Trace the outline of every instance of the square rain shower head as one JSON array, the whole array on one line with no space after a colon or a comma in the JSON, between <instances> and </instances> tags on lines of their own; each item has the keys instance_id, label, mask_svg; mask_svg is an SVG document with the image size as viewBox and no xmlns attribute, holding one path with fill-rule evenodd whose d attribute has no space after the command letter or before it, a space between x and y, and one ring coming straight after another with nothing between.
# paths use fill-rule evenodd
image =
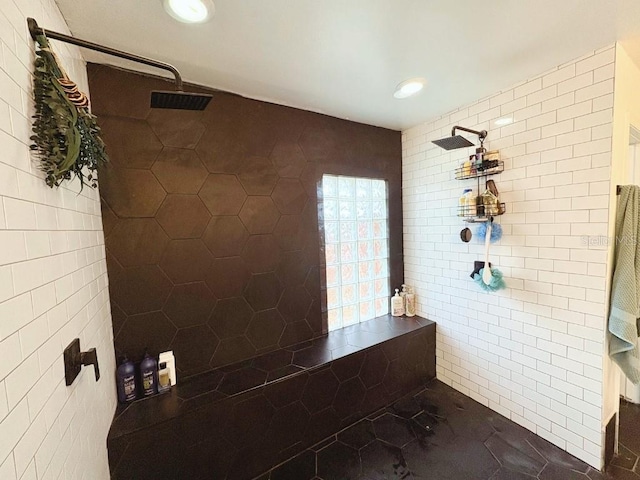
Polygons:
<instances>
[{"instance_id":1,"label":"square rain shower head","mask_svg":"<svg viewBox=\"0 0 640 480\"><path fill-rule=\"evenodd\" d=\"M448 137L431 142L446 150L450 150L462 148L467 147L474 146L474 143L473 143L464 137L460 135L456 135L454 136Z\"/></svg>"}]
</instances>

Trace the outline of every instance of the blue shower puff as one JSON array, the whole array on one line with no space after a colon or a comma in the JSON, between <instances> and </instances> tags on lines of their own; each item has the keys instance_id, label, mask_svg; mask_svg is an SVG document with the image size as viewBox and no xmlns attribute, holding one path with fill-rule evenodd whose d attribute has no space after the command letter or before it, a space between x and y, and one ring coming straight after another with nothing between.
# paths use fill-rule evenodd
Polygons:
<instances>
[{"instance_id":1,"label":"blue shower puff","mask_svg":"<svg viewBox=\"0 0 640 480\"><path fill-rule=\"evenodd\" d=\"M500 270L496 269L491 269L492 277L490 284L485 284L482 279L484 268L482 268L479 273L473 276L474 281L484 290L490 292L501 290L507 287L502 274Z\"/></svg>"},{"instance_id":2,"label":"blue shower puff","mask_svg":"<svg viewBox=\"0 0 640 480\"><path fill-rule=\"evenodd\" d=\"M493 223L490 241L491 243L495 243L499 241L502 237L502 229L500 225L496 223ZM483 244L485 240L488 221L479 224L476 234L476 236Z\"/></svg>"}]
</instances>

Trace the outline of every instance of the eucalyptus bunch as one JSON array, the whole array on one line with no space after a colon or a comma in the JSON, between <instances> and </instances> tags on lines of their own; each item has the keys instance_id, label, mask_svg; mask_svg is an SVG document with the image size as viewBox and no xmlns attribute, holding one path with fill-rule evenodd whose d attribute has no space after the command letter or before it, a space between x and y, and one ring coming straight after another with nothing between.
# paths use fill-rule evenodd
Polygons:
<instances>
[{"instance_id":1,"label":"eucalyptus bunch","mask_svg":"<svg viewBox=\"0 0 640 480\"><path fill-rule=\"evenodd\" d=\"M49 187L59 186L65 180L71 180L74 176L79 178L82 190L84 184L94 188L98 185L96 172L99 166L108 161L104 143L100 137L100 130L95 117L88 109L88 99L68 77L50 46L45 36L41 35L37 37L38 48L36 52L34 79L34 90L35 112L32 128L31 149L35 151L40 163L39 167L45 174L45 181Z\"/></svg>"}]
</instances>

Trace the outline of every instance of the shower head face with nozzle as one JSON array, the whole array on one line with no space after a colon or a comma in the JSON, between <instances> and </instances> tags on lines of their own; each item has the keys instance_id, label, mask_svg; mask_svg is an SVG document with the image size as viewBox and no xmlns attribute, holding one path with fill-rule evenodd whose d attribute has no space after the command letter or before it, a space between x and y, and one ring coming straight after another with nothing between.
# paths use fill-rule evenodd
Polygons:
<instances>
[{"instance_id":1,"label":"shower head face with nozzle","mask_svg":"<svg viewBox=\"0 0 640 480\"><path fill-rule=\"evenodd\" d=\"M174 109L201 111L205 109L212 98L213 95L193 93L178 91L152 91L150 104L151 108Z\"/></svg>"},{"instance_id":2,"label":"shower head face with nozzle","mask_svg":"<svg viewBox=\"0 0 640 480\"><path fill-rule=\"evenodd\" d=\"M464 137L460 135L453 136L433 141L433 143L446 150L450 150L462 148L467 147L474 146L474 143L473 143Z\"/></svg>"}]
</instances>

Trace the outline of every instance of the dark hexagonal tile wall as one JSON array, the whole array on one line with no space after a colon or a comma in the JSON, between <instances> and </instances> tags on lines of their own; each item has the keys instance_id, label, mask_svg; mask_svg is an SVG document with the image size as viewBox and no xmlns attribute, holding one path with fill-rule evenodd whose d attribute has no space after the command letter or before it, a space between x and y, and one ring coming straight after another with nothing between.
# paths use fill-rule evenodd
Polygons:
<instances>
[{"instance_id":1,"label":"dark hexagonal tile wall","mask_svg":"<svg viewBox=\"0 0 640 480\"><path fill-rule=\"evenodd\" d=\"M269 438L270 447L277 453L301 441L306 428L309 421L310 415L301 402L297 401L281 408L276 411L273 417L272 422L267 432L267 438Z\"/></svg>"},{"instance_id":2,"label":"dark hexagonal tile wall","mask_svg":"<svg viewBox=\"0 0 640 480\"><path fill-rule=\"evenodd\" d=\"M117 169L113 166L109 166L99 171L101 195L103 199L118 217L153 217L167 195L151 171L146 170L126 169Z\"/></svg>"},{"instance_id":3,"label":"dark hexagonal tile wall","mask_svg":"<svg viewBox=\"0 0 640 480\"><path fill-rule=\"evenodd\" d=\"M200 325L206 323L216 304L216 298L204 282L197 282L181 285L175 285L168 299L163 308L164 312L172 322L179 328Z\"/></svg>"},{"instance_id":4,"label":"dark hexagonal tile wall","mask_svg":"<svg viewBox=\"0 0 640 480\"><path fill-rule=\"evenodd\" d=\"M265 235L251 235L246 243L242 252L242 256L247 266L252 273L265 273L274 271L278 266L280 262L280 250L276 238L270 234Z\"/></svg>"},{"instance_id":5,"label":"dark hexagonal tile wall","mask_svg":"<svg viewBox=\"0 0 640 480\"><path fill-rule=\"evenodd\" d=\"M197 145L205 130L205 126L202 122L202 112L194 111L171 109L152 109L146 119L151 128L165 147L175 147L185 149L194 149Z\"/></svg>"},{"instance_id":6,"label":"dark hexagonal tile wall","mask_svg":"<svg viewBox=\"0 0 640 480\"><path fill-rule=\"evenodd\" d=\"M109 248L111 253L115 256L122 266L126 266L149 265L158 263L166 246L169 242L169 238L154 218L135 219L123 219L117 222L111 233L109 240Z\"/></svg>"},{"instance_id":7,"label":"dark hexagonal tile wall","mask_svg":"<svg viewBox=\"0 0 640 480\"><path fill-rule=\"evenodd\" d=\"M274 229L279 219L279 213L271 198L266 196L249 196L245 202L240 212L239 216L243 223L251 234L262 234L271 233Z\"/></svg>"},{"instance_id":8,"label":"dark hexagonal tile wall","mask_svg":"<svg viewBox=\"0 0 640 480\"><path fill-rule=\"evenodd\" d=\"M302 220L300 216L296 215L282 215L278 221L274 230L274 234L280 246L283 251L300 250L304 247L304 236L301 230L302 229L301 224Z\"/></svg>"},{"instance_id":9,"label":"dark hexagonal tile wall","mask_svg":"<svg viewBox=\"0 0 640 480\"><path fill-rule=\"evenodd\" d=\"M190 239L186 240L171 240L165 250L160 266L167 276L172 280L174 284L178 284L203 281L209 272L213 258L208 250L201 240L197 239Z\"/></svg>"},{"instance_id":10,"label":"dark hexagonal tile wall","mask_svg":"<svg viewBox=\"0 0 640 480\"><path fill-rule=\"evenodd\" d=\"M224 113L221 112L217 118L212 115L204 118L206 129L197 146L196 151L207 168L209 172L216 174L234 174L239 172L243 159L247 156L246 146L240 142L236 131L233 124L242 120L234 118L224 118ZM212 105L210 111L215 111L216 107Z\"/></svg>"},{"instance_id":11,"label":"dark hexagonal tile wall","mask_svg":"<svg viewBox=\"0 0 640 480\"><path fill-rule=\"evenodd\" d=\"M206 179L199 193L201 199L209 210L213 216L222 215L237 215L240 211L247 197L247 194L240 183L234 175L211 174Z\"/></svg>"},{"instance_id":12,"label":"dark hexagonal tile wall","mask_svg":"<svg viewBox=\"0 0 640 480\"><path fill-rule=\"evenodd\" d=\"M270 160L265 157L258 157L255 156L244 159L239 171L238 178L245 190L250 195L270 195L272 192L278 180L278 176Z\"/></svg>"},{"instance_id":13,"label":"dark hexagonal tile wall","mask_svg":"<svg viewBox=\"0 0 640 480\"><path fill-rule=\"evenodd\" d=\"M215 295L219 298L229 298L242 296L243 293L249 281L251 275L241 257L229 257L227 258L215 258L206 272L205 280Z\"/></svg>"},{"instance_id":14,"label":"dark hexagonal tile wall","mask_svg":"<svg viewBox=\"0 0 640 480\"><path fill-rule=\"evenodd\" d=\"M210 362L211 367L217 367L230 364L253 357L256 353L256 350L245 335L234 337L221 340Z\"/></svg>"},{"instance_id":15,"label":"dark hexagonal tile wall","mask_svg":"<svg viewBox=\"0 0 640 480\"><path fill-rule=\"evenodd\" d=\"M301 184L297 179L281 178L278 182L272 194L273 201L280 212L282 214L294 215L303 213L308 197Z\"/></svg>"},{"instance_id":16,"label":"dark hexagonal tile wall","mask_svg":"<svg viewBox=\"0 0 640 480\"><path fill-rule=\"evenodd\" d=\"M275 274L271 273L260 274L252 275L245 292L245 298L255 311L258 311L273 308L278 304L282 290L280 283Z\"/></svg>"},{"instance_id":17,"label":"dark hexagonal tile wall","mask_svg":"<svg viewBox=\"0 0 640 480\"><path fill-rule=\"evenodd\" d=\"M303 285L297 285L299 286L286 288L283 293L278 304L278 310L287 323L291 323L304 320L312 301Z\"/></svg>"},{"instance_id":18,"label":"dark hexagonal tile wall","mask_svg":"<svg viewBox=\"0 0 640 480\"><path fill-rule=\"evenodd\" d=\"M154 174L167 193L190 194L197 194L204 182L208 173L195 151L186 149L165 147L157 158L151 169Z\"/></svg>"},{"instance_id":19,"label":"dark hexagonal tile wall","mask_svg":"<svg viewBox=\"0 0 640 480\"><path fill-rule=\"evenodd\" d=\"M259 350L277 345L279 339L281 335L285 323L282 317L276 309L271 309L256 313L250 323L247 331L247 335L252 344Z\"/></svg>"},{"instance_id":20,"label":"dark hexagonal tile wall","mask_svg":"<svg viewBox=\"0 0 640 480\"><path fill-rule=\"evenodd\" d=\"M177 330L176 328L162 312L152 312L129 316L125 321L118 334L116 341L117 348L120 354L127 354L129 358L136 359L142 358L146 348L151 355L157 355L162 352L168 350ZM144 337L144 343L139 340Z\"/></svg>"},{"instance_id":21,"label":"dark hexagonal tile wall","mask_svg":"<svg viewBox=\"0 0 640 480\"><path fill-rule=\"evenodd\" d=\"M212 253L217 257L227 257L240 255L249 235L246 229L237 216L219 216L211 218L203 236L203 240Z\"/></svg>"},{"instance_id":22,"label":"dark hexagonal tile wall","mask_svg":"<svg viewBox=\"0 0 640 480\"><path fill-rule=\"evenodd\" d=\"M275 410L264 396L260 395L240 402L234 406L232 417L235 421L231 422L229 427L225 433L225 438L237 447L240 448L252 443L258 442L268 429Z\"/></svg>"},{"instance_id":23,"label":"dark hexagonal tile wall","mask_svg":"<svg viewBox=\"0 0 640 480\"><path fill-rule=\"evenodd\" d=\"M219 338L224 339L244 335L253 316L253 311L246 301L243 297L237 297L235 298L224 299L218 301L208 322L211 329L216 333Z\"/></svg>"},{"instance_id":24,"label":"dark hexagonal tile wall","mask_svg":"<svg viewBox=\"0 0 640 480\"><path fill-rule=\"evenodd\" d=\"M359 411L362 402L366 393L366 389L359 378L356 377L346 381L340 385L336 394L336 397L333 403L334 408L339 417L344 421L348 419Z\"/></svg>"},{"instance_id":25,"label":"dark hexagonal tile wall","mask_svg":"<svg viewBox=\"0 0 640 480\"><path fill-rule=\"evenodd\" d=\"M108 237L115 227L118 220L118 218L115 214L101 197L101 214L104 236Z\"/></svg>"},{"instance_id":26,"label":"dark hexagonal tile wall","mask_svg":"<svg viewBox=\"0 0 640 480\"><path fill-rule=\"evenodd\" d=\"M176 362L176 368L185 375L191 375L205 371L210 369L209 360L213 355L219 343L218 339L206 325L198 325L193 327L182 328L178 330L172 342L171 347L174 351Z\"/></svg>"},{"instance_id":27,"label":"dark hexagonal tile wall","mask_svg":"<svg viewBox=\"0 0 640 480\"><path fill-rule=\"evenodd\" d=\"M101 116L101 127L113 162L99 171L108 264L113 303L130 315L164 311L180 328L206 324L214 331L220 318L211 313L203 323L206 312L216 299L244 298L259 310L276 309L288 323L281 329L277 345L290 345L322 334L320 282L309 278L312 271L319 278L319 261L316 192L321 173L383 175L400 185L400 134L219 92L204 112L149 109L149 91L170 86L164 81L100 66L90 65L93 110ZM235 328L222 321L216 330L224 332L225 344L217 347L211 366L254 356L256 349L247 339L249 321L239 320ZM144 274L135 275L128 269L141 266L156 267L167 283L155 277L143 281ZM400 205L399 187L394 189L397 198L390 199L390 205ZM402 228L398 228L395 249L400 252ZM117 99L109 92L121 91ZM271 274L268 286L264 274ZM266 350L276 348L270 341ZM314 301L308 309L309 297Z\"/></svg>"},{"instance_id":28,"label":"dark hexagonal tile wall","mask_svg":"<svg viewBox=\"0 0 640 480\"><path fill-rule=\"evenodd\" d=\"M206 227L211 217L207 209L197 195L184 195L172 194L167 197L157 213L156 218L158 222L169 236L174 239L191 239L200 238Z\"/></svg>"},{"instance_id":29,"label":"dark hexagonal tile wall","mask_svg":"<svg viewBox=\"0 0 640 480\"><path fill-rule=\"evenodd\" d=\"M102 137L107 147L110 162L117 167L133 169L150 169L163 148L162 144L145 121L123 117L101 116L100 122Z\"/></svg>"},{"instance_id":30,"label":"dark hexagonal tile wall","mask_svg":"<svg viewBox=\"0 0 640 480\"><path fill-rule=\"evenodd\" d=\"M170 281L157 265L145 265L126 268L114 276L110 285L110 291L114 302L121 307L126 314L131 315L160 310L171 292L172 286Z\"/></svg>"},{"instance_id":31,"label":"dark hexagonal tile wall","mask_svg":"<svg viewBox=\"0 0 640 480\"><path fill-rule=\"evenodd\" d=\"M324 409L332 405L336 393L339 386L338 380L330 369L325 369L315 373L311 374L303 394L302 401L305 406L311 413L315 413Z\"/></svg>"},{"instance_id":32,"label":"dark hexagonal tile wall","mask_svg":"<svg viewBox=\"0 0 640 480\"><path fill-rule=\"evenodd\" d=\"M291 251L282 253L282 259L279 263L277 270L277 274L283 285L290 286L292 287L304 284L310 268L306 255L301 251Z\"/></svg>"},{"instance_id":33,"label":"dark hexagonal tile wall","mask_svg":"<svg viewBox=\"0 0 640 480\"><path fill-rule=\"evenodd\" d=\"M306 165L306 159L300 147L297 143L280 141L275 146L271 154L271 158L279 176L283 178L298 178L302 173Z\"/></svg>"}]
</instances>

